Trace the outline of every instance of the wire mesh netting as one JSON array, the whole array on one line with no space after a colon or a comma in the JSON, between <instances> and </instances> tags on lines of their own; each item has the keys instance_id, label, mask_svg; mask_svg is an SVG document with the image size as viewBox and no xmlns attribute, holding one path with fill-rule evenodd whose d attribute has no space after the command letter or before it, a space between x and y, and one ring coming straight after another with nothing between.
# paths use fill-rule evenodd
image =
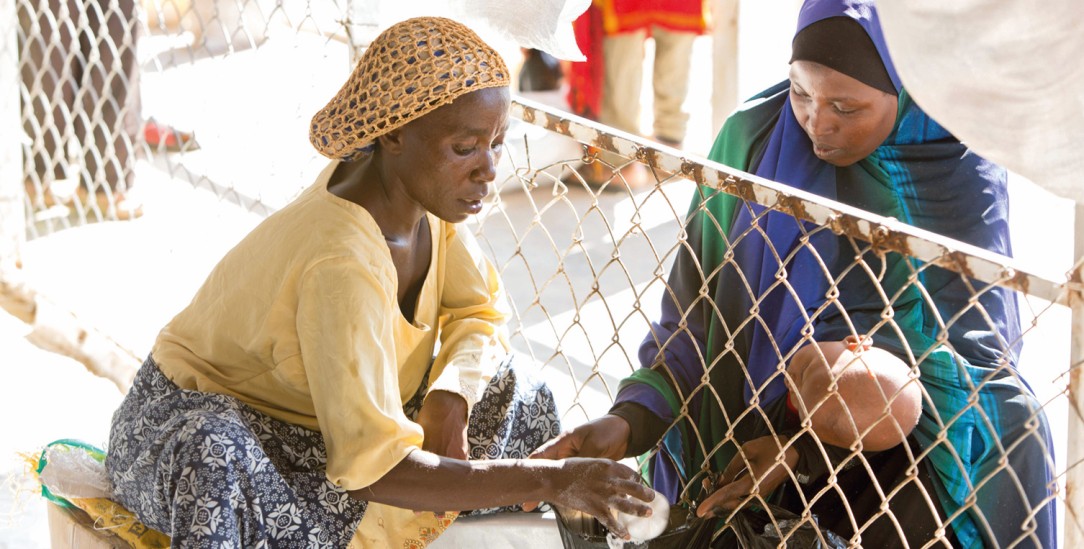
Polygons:
<instances>
[{"instance_id":1,"label":"wire mesh netting","mask_svg":"<svg viewBox=\"0 0 1084 549\"><path fill-rule=\"evenodd\" d=\"M273 141L272 123L293 123L296 136L307 122L300 113L311 114L318 96L335 84L327 78L349 63L348 33L367 26L353 24L345 2L280 2L261 0L222 2L182 0L115 0L111 1L51 0L46 2L16 1L17 21L17 42L22 83L20 93L25 181L30 237L104 220L130 219L142 216L146 183L159 174L188 181L259 213L280 205L296 190L297 182L283 194L263 195L268 185L239 185L250 162L271 165L273 176L299 175L312 154L255 158L253 152L286 146ZM263 113L269 98L310 97L290 121ZM221 130L215 121L232 119L234 130ZM317 54L306 59L292 54L300 49Z\"/></svg>"},{"instance_id":2,"label":"wire mesh netting","mask_svg":"<svg viewBox=\"0 0 1084 549\"><path fill-rule=\"evenodd\" d=\"M578 201L568 162L559 162L565 177L544 165L522 169L510 184L528 186L534 216L511 218L505 192L481 218L481 234L489 243L512 233L519 240L492 253L507 274L525 342L538 358L567 372L577 395L568 414L592 418L608 408L620 382L644 364L656 374L632 376L670 399L662 407L668 434L644 459L657 481L677 483L681 499L692 506L705 497L704 484L748 476L755 487L776 463L788 487L741 498L743 508L760 508L760 520L782 528L769 510L781 505L802 515L783 529L798 537L800 525L816 524L853 545L897 536L916 546L962 543L955 535L970 528L993 546L1036 546L1050 522L1059 490L1053 472L1063 468L1048 422L1048 413L1061 416L1066 378L1045 366L1041 351L1032 362L1021 362L1021 343L1034 337L1057 307L1061 285L1013 268L1011 260L883 218L700 161L680 157L644 141L610 135L527 103L513 108L523 119L650 164L659 185L631 194L628 210L602 215L605 193ZM555 238L550 220L566 210L576 213L570 237ZM620 165L605 168L623 188ZM780 233L792 235L792 247L779 247ZM1025 290L1018 313L1015 289ZM1041 384L1041 396L1035 396L1028 384ZM597 162L587 146L584 161ZM946 503L955 489L959 504ZM695 190L687 178L707 185Z\"/></svg>"},{"instance_id":3,"label":"wire mesh netting","mask_svg":"<svg viewBox=\"0 0 1084 549\"><path fill-rule=\"evenodd\" d=\"M567 426L605 415L628 377L660 394L661 426L634 426L662 437L640 460L651 477L674 486L681 502L694 506L721 480L750 483L740 503L779 545L815 530L820 543L859 545L889 533L916 547L950 544L969 531L990 546L1034 546L1066 498L1069 399L1069 336L1066 303L1076 285L984 250L637 139L523 99L514 103L505 159L489 203L470 224L504 279L513 308L512 344L534 359L559 400ZM180 258L196 267L168 267L187 279L163 282L156 295L193 287L225 247L304 188L324 163L307 144L308 119L337 88L350 69L351 37L366 31L358 1L279 2L16 0L18 36L27 235L43 244L108 220L135 219L118 230L157 231L150 249L191 244L200 251ZM73 307L140 357L150 345L147 317L166 319L174 310L101 316L102 303L72 299ZM105 262L70 286L93 280L116 287L116 263ZM79 246L92 255L117 245L96 233ZM601 186L578 175L585 164L609 175ZM638 187L624 175L645 164L650 184ZM779 491L756 488L772 474L787 481ZM737 515L716 538L739 535ZM80 255L49 259L69 269Z\"/></svg>"}]
</instances>

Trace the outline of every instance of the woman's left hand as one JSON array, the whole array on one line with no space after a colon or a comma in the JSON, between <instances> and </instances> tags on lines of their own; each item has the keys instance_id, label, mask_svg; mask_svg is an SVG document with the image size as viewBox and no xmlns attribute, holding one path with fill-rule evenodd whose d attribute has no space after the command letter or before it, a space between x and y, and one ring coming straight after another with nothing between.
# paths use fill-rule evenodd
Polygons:
<instances>
[{"instance_id":1,"label":"woman's left hand","mask_svg":"<svg viewBox=\"0 0 1084 549\"><path fill-rule=\"evenodd\" d=\"M716 490L709 495L697 508L697 515L701 517L710 516L724 516L744 502L754 492L765 496L773 491L788 478L797 464L799 456L794 446L785 447L790 437L782 436L766 436L749 441L742 445L738 454L734 456L715 485Z\"/></svg>"},{"instance_id":2,"label":"woman's left hand","mask_svg":"<svg viewBox=\"0 0 1084 549\"><path fill-rule=\"evenodd\" d=\"M457 459L467 459L468 451L467 437L468 409L466 401L462 396L448 391L434 390L426 396L416 421L423 429L424 435L423 450L442 456Z\"/></svg>"}]
</instances>

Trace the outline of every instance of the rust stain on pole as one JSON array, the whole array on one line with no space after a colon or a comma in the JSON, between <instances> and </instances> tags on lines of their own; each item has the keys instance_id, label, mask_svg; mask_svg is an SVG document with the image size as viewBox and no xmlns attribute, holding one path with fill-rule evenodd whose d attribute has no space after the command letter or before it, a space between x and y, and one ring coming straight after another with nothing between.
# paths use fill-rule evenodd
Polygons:
<instances>
[{"instance_id":1,"label":"rust stain on pole","mask_svg":"<svg viewBox=\"0 0 1084 549\"><path fill-rule=\"evenodd\" d=\"M703 166L697 163L690 162L687 160L683 160L681 167L681 174L685 177L692 180L698 184L704 184Z\"/></svg>"},{"instance_id":2,"label":"rust stain on pole","mask_svg":"<svg viewBox=\"0 0 1084 549\"><path fill-rule=\"evenodd\" d=\"M756 197L752 183L748 181L729 174L719 173L720 176L727 176L719 183L718 188L724 192L733 195L750 202L756 203Z\"/></svg>"},{"instance_id":3,"label":"rust stain on pole","mask_svg":"<svg viewBox=\"0 0 1084 549\"><path fill-rule=\"evenodd\" d=\"M1024 293L1029 293L1030 280L1026 273L1023 273L1018 271L1012 270L1012 276L1003 282L1005 285Z\"/></svg>"},{"instance_id":4,"label":"rust stain on pole","mask_svg":"<svg viewBox=\"0 0 1084 549\"><path fill-rule=\"evenodd\" d=\"M845 215L834 215L829 221L829 227L835 234L840 235L854 236L860 234L860 231L856 221L853 217Z\"/></svg>"},{"instance_id":5,"label":"rust stain on pole","mask_svg":"<svg viewBox=\"0 0 1084 549\"><path fill-rule=\"evenodd\" d=\"M536 111L529 108L523 107L522 114L522 120L530 124L534 124L536 119Z\"/></svg>"},{"instance_id":6,"label":"rust stain on pole","mask_svg":"<svg viewBox=\"0 0 1084 549\"><path fill-rule=\"evenodd\" d=\"M553 113L544 113L545 119L543 127L550 131L564 135L570 135L569 126L570 122L566 119Z\"/></svg>"},{"instance_id":7,"label":"rust stain on pole","mask_svg":"<svg viewBox=\"0 0 1084 549\"><path fill-rule=\"evenodd\" d=\"M655 150L644 147L640 147L637 151L637 158L652 168L658 168L658 157L659 153Z\"/></svg>"},{"instance_id":8,"label":"rust stain on pole","mask_svg":"<svg viewBox=\"0 0 1084 549\"><path fill-rule=\"evenodd\" d=\"M974 274L967 260L967 256L958 251L952 251L941 257L936 263L947 267L969 278L974 278Z\"/></svg>"},{"instance_id":9,"label":"rust stain on pole","mask_svg":"<svg viewBox=\"0 0 1084 549\"><path fill-rule=\"evenodd\" d=\"M602 133L597 133L594 141L597 147L607 150L612 151L615 149L613 138L611 135Z\"/></svg>"},{"instance_id":10,"label":"rust stain on pole","mask_svg":"<svg viewBox=\"0 0 1084 549\"><path fill-rule=\"evenodd\" d=\"M913 256L906 240L906 235L892 230L886 226L878 225L869 236L870 241L874 248L884 251L891 251L900 253L909 256Z\"/></svg>"},{"instance_id":11,"label":"rust stain on pole","mask_svg":"<svg viewBox=\"0 0 1084 549\"><path fill-rule=\"evenodd\" d=\"M804 201L796 197L777 192L776 209L797 219L812 221L811 217L806 210Z\"/></svg>"}]
</instances>

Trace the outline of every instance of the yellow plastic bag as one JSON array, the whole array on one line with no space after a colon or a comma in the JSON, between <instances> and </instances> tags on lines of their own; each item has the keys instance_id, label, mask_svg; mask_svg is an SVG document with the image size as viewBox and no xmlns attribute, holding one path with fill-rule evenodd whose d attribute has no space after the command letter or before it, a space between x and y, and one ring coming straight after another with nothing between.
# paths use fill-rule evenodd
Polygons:
<instances>
[{"instance_id":1,"label":"yellow plastic bag","mask_svg":"<svg viewBox=\"0 0 1084 549\"><path fill-rule=\"evenodd\" d=\"M452 512L444 513L441 517L429 512L417 513L413 511L370 502L348 549L420 549L426 547L440 536L454 521L459 514Z\"/></svg>"},{"instance_id":2,"label":"yellow plastic bag","mask_svg":"<svg viewBox=\"0 0 1084 549\"><path fill-rule=\"evenodd\" d=\"M88 471L90 466L104 467L105 453L96 447L77 440L63 439L48 444L37 458L29 458L41 487L42 495L54 505L78 515L76 509L86 514L85 520L76 521L87 528L91 528L101 533L106 533L116 536L136 549L157 549L170 547L169 537L144 525L127 509L106 497L68 497L64 492L71 491L90 493L104 493L102 486L80 486L80 476L90 476L91 472L104 477L104 471ZM63 469L58 476L45 472L50 463L48 456L57 456L57 451L78 453L80 459L69 462L83 464L84 469L72 471L65 476ZM45 479L53 479L54 485L52 490ZM57 485L63 485L62 491Z\"/></svg>"}]
</instances>

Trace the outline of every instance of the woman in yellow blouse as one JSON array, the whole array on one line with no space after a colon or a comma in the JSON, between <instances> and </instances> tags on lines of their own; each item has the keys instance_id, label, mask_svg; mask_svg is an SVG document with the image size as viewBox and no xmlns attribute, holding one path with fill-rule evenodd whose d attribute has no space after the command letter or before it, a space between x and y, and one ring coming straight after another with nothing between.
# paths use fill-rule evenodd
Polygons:
<instances>
[{"instance_id":1,"label":"woman in yellow blouse","mask_svg":"<svg viewBox=\"0 0 1084 549\"><path fill-rule=\"evenodd\" d=\"M299 198L263 222L221 260L191 302L161 332L132 389L114 418L107 463L118 499L148 525L171 535L174 543L185 547L346 546L373 502L403 509L391 520L374 521L373 530L395 528L416 511L444 512L514 505L524 501L549 500L593 514L622 537L626 531L613 521L610 508L645 516L651 495L632 470L607 459L520 460L559 430L551 393L517 374L507 360L502 289L497 274L459 223L479 212L495 172L508 122L508 70L498 54L467 28L444 18L417 18L394 25L374 41L341 91L313 119L309 137L318 151L335 159ZM451 520L420 530L431 539ZM378 544L377 536L359 536L357 545ZM386 539L409 537L409 533L390 533Z\"/></svg>"}]
</instances>

